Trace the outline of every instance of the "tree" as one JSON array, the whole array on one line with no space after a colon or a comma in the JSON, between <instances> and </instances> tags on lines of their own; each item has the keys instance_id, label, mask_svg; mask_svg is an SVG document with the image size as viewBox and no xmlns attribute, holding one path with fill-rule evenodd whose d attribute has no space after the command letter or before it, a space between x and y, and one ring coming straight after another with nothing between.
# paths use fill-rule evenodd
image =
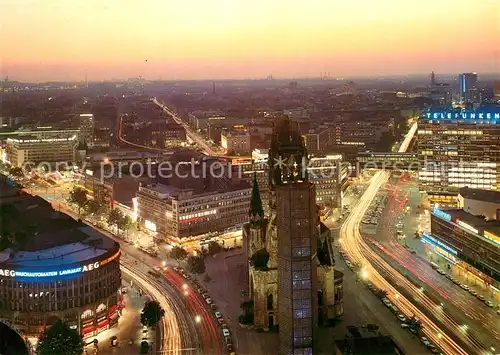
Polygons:
<instances>
[{"instance_id":1,"label":"tree","mask_svg":"<svg viewBox=\"0 0 500 355\"><path fill-rule=\"evenodd\" d=\"M38 355L80 355L83 353L84 343L82 337L76 329L72 329L65 323L60 320L58 320L50 327L42 332L39 337L36 349Z\"/></svg>"},{"instance_id":2,"label":"tree","mask_svg":"<svg viewBox=\"0 0 500 355\"><path fill-rule=\"evenodd\" d=\"M150 347L148 342L146 341L142 341L140 345L140 354L148 354L149 350Z\"/></svg>"},{"instance_id":3,"label":"tree","mask_svg":"<svg viewBox=\"0 0 500 355\"><path fill-rule=\"evenodd\" d=\"M150 327L154 327L161 319L164 315L165 311L161 307L156 301L149 301L145 303L145 304L141 313L141 323L145 326Z\"/></svg>"},{"instance_id":4,"label":"tree","mask_svg":"<svg viewBox=\"0 0 500 355\"><path fill-rule=\"evenodd\" d=\"M203 256L193 256L193 255L188 257L187 261L189 269L192 273L198 274L202 274L206 272L206 268Z\"/></svg>"},{"instance_id":5,"label":"tree","mask_svg":"<svg viewBox=\"0 0 500 355\"><path fill-rule=\"evenodd\" d=\"M269 255L268 251L264 248L262 249L257 251L253 254L251 258L250 258L252 263L255 267L259 269L266 268L269 260Z\"/></svg>"},{"instance_id":6,"label":"tree","mask_svg":"<svg viewBox=\"0 0 500 355\"><path fill-rule=\"evenodd\" d=\"M127 232L132 228L134 223L131 217L127 215L128 216L124 216L123 218L118 221L118 228L123 231L126 232Z\"/></svg>"},{"instance_id":7,"label":"tree","mask_svg":"<svg viewBox=\"0 0 500 355\"><path fill-rule=\"evenodd\" d=\"M109 213L107 219L108 224L112 226L116 226L117 228L117 232L118 232L120 221L123 220L124 216L123 213L119 210L115 208L114 208L109 211Z\"/></svg>"},{"instance_id":8,"label":"tree","mask_svg":"<svg viewBox=\"0 0 500 355\"><path fill-rule=\"evenodd\" d=\"M210 255L213 255L218 253L222 251L222 246L221 248L220 244L215 241L210 241L208 245L208 251Z\"/></svg>"},{"instance_id":9,"label":"tree","mask_svg":"<svg viewBox=\"0 0 500 355\"><path fill-rule=\"evenodd\" d=\"M178 261L183 260L187 257L187 251L184 249L178 246L174 246L171 251L170 254L170 256L174 259Z\"/></svg>"},{"instance_id":10,"label":"tree","mask_svg":"<svg viewBox=\"0 0 500 355\"><path fill-rule=\"evenodd\" d=\"M105 210L105 206L99 201L94 199L95 200L90 200L85 207L88 214L89 213L91 215L98 215L102 214Z\"/></svg>"},{"instance_id":11,"label":"tree","mask_svg":"<svg viewBox=\"0 0 500 355\"><path fill-rule=\"evenodd\" d=\"M88 202L87 194L85 189L78 187L74 187L72 191L70 193L70 199L72 202L77 204L78 208L78 212L79 216L81 214L81 210Z\"/></svg>"}]
</instances>

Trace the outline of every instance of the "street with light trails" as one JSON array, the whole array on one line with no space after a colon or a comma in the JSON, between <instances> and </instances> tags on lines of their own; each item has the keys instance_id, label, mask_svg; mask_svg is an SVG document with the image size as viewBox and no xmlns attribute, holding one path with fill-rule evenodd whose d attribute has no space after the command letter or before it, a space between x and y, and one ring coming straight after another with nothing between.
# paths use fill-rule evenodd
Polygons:
<instances>
[{"instance_id":1,"label":"street with light trails","mask_svg":"<svg viewBox=\"0 0 500 355\"><path fill-rule=\"evenodd\" d=\"M439 323L432 318L438 305L430 299L425 294L385 261L375 252L370 247L363 239L360 232L360 223L379 190L389 180L390 172L380 171L373 176L371 183L342 226L340 232L340 245L352 261L364 269L367 277L376 287L387 291L389 300L407 316L415 316L421 321L425 335L447 354L488 354L491 348L483 345L467 332L468 327L456 322L444 312ZM415 123L400 146L399 152L406 151L417 128ZM397 289L402 289L404 293L400 291Z\"/></svg>"}]
</instances>

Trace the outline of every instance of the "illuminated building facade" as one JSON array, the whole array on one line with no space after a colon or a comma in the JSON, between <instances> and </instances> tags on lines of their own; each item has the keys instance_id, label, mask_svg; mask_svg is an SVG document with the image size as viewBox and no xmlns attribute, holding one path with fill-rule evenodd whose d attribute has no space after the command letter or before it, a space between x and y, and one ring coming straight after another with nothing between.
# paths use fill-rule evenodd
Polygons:
<instances>
[{"instance_id":1,"label":"illuminated building facade","mask_svg":"<svg viewBox=\"0 0 500 355\"><path fill-rule=\"evenodd\" d=\"M42 162L52 164L59 162L64 163L75 161L75 153L78 146L78 138L76 134L68 138L39 138L35 136L21 136L14 138L8 138L6 146L6 159L12 166L21 167L29 163L38 164Z\"/></svg>"},{"instance_id":2,"label":"illuminated building facade","mask_svg":"<svg viewBox=\"0 0 500 355\"><path fill-rule=\"evenodd\" d=\"M420 117L418 132L419 179L419 185L421 192L426 192L431 203L438 203L442 206L456 207L457 196L461 187L467 187L491 190L500 190L500 111L478 110L471 111L449 110L451 111L428 112Z\"/></svg>"},{"instance_id":3,"label":"illuminated building facade","mask_svg":"<svg viewBox=\"0 0 500 355\"><path fill-rule=\"evenodd\" d=\"M248 155L250 152L250 134L245 131L229 131L221 134L221 146L227 150L227 155Z\"/></svg>"},{"instance_id":4,"label":"illuminated building facade","mask_svg":"<svg viewBox=\"0 0 500 355\"><path fill-rule=\"evenodd\" d=\"M81 144L85 144L89 147L94 147L94 119L93 114L79 114L79 126L80 130L79 135L79 141Z\"/></svg>"},{"instance_id":5,"label":"illuminated building facade","mask_svg":"<svg viewBox=\"0 0 500 355\"><path fill-rule=\"evenodd\" d=\"M336 209L342 208L342 198L348 186L349 165L342 162L342 156L338 154L330 155L314 155L310 156L307 162L307 171L310 181L316 185L316 202L320 207ZM233 164L239 168L243 177L250 182L255 172L265 211L268 212L269 190L269 166L268 161L270 152L266 149L255 149L252 153L252 159L237 159L233 160Z\"/></svg>"},{"instance_id":6,"label":"illuminated building facade","mask_svg":"<svg viewBox=\"0 0 500 355\"><path fill-rule=\"evenodd\" d=\"M85 337L92 336L118 324L119 312L122 305L119 292L121 284L120 257L120 247L118 243L87 226L83 226L64 214L54 211L49 203L39 198L21 194L7 196L4 189L2 193L2 215L9 215L9 221L4 223L2 233L17 233L24 230L28 239L25 245L8 246L0 252L0 318L6 320L27 336L35 336L59 318ZM20 218L29 222L20 226Z\"/></svg>"},{"instance_id":7,"label":"illuminated building facade","mask_svg":"<svg viewBox=\"0 0 500 355\"><path fill-rule=\"evenodd\" d=\"M251 189L247 183L238 185L225 184L225 188L216 189L202 193L197 193L192 189L181 189L166 185L158 184L139 187L137 194L138 212L138 217L144 220L151 230L176 243L186 242L194 239L198 236L211 232L223 231L243 223L247 220Z\"/></svg>"},{"instance_id":8,"label":"illuminated building facade","mask_svg":"<svg viewBox=\"0 0 500 355\"><path fill-rule=\"evenodd\" d=\"M487 221L468 213L461 209L442 209L434 208L431 217L431 234L422 235L422 241L433 248L436 252L450 264L457 267L463 271L467 271L476 276L477 282L482 282L496 292L500 292L500 221Z\"/></svg>"},{"instance_id":9,"label":"illuminated building facade","mask_svg":"<svg viewBox=\"0 0 500 355\"><path fill-rule=\"evenodd\" d=\"M479 92L477 86L478 78L477 73L461 73L458 78L459 82L459 94L460 102L463 104L479 103Z\"/></svg>"}]
</instances>

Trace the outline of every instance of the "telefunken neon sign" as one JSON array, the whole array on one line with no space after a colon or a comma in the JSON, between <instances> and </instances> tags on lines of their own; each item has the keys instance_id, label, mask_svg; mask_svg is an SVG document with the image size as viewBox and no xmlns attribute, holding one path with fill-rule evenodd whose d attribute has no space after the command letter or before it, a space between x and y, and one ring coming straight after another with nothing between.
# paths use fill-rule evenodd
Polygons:
<instances>
[{"instance_id":1,"label":"telefunken neon sign","mask_svg":"<svg viewBox=\"0 0 500 355\"><path fill-rule=\"evenodd\" d=\"M437 119L435 120L443 119L447 119L478 120L500 120L500 112L487 112L465 111L452 111L450 112L427 112L426 115L427 119Z\"/></svg>"},{"instance_id":2,"label":"telefunken neon sign","mask_svg":"<svg viewBox=\"0 0 500 355\"><path fill-rule=\"evenodd\" d=\"M74 268L56 271L34 272L20 271L5 269L0 269L0 276L9 277L16 277L39 278L47 277L62 276L76 274L91 271L96 269L100 267L100 262L97 262Z\"/></svg>"}]
</instances>

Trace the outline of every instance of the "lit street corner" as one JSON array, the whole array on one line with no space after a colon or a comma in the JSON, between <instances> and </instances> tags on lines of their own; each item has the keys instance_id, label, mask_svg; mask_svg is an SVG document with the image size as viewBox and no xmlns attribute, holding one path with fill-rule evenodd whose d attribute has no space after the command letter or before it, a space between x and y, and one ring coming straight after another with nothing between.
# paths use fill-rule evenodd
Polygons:
<instances>
[{"instance_id":1,"label":"lit street corner","mask_svg":"<svg viewBox=\"0 0 500 355\"><path fill-rule=\"evenodd\" d=\"M140 321L140 317L141 311L148 296L141 295L138 288L132 283L132 287L130 280L124 279L122 282L122 290L125 307L119 320L118 327L113 328L91 338L85 339L86 345L84 355L97 353L104 355L112 354L117 355L136 355L140 353L140 344L142 341L155 342L155 332L151 330L144 331ZM98 339L98 348L95 347L92 343L94 339ZM116 345L111 343L116 336Z\"/></svg>"}]
</instances>

